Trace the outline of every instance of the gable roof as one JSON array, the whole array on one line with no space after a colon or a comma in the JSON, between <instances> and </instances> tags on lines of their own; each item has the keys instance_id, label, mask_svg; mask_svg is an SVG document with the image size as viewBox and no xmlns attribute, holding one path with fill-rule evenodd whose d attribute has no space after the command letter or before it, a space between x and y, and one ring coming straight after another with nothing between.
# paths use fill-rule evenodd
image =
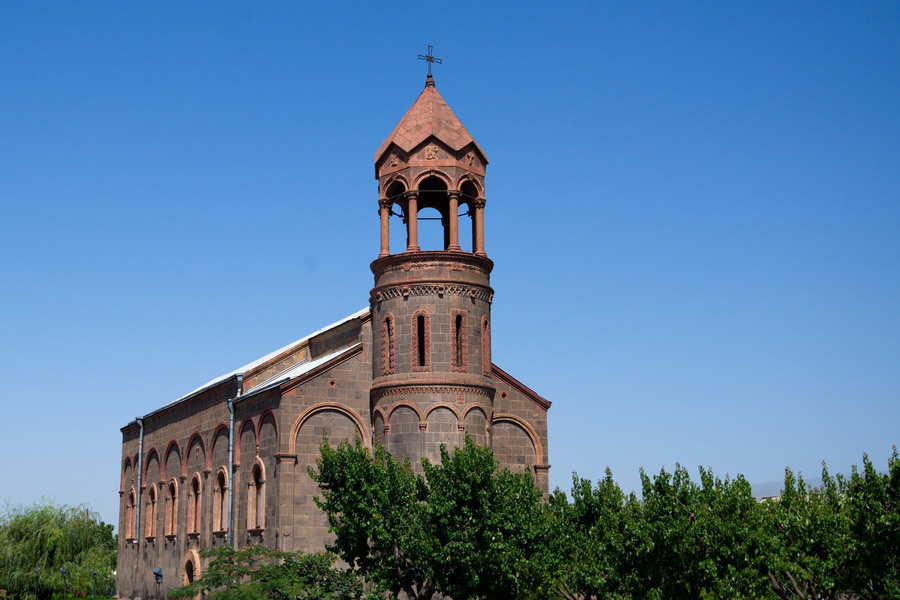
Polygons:
<instances>
[{"instance_id":1,"label":"gable roof","mask_svg":"<svg viewBox=\"0 0 900 600\"><path fill-rule=\"evenodd\" d=\"M409 152L433 135L455 151L459 151L469 144L474 144L487 164L487 158L484 152L462 124L436 89L433 78L428 77L425 88L395 128L375 153L376 164L392 142L405 152Z\"/></svg>"},{"instance_id":2,"label":"gable roof","mask_svg":"<svg viewBox=\"0 0 900 600\"><path fill-rule=\"evenodd\" d=\"M352 320L367 316L371 310L367 307L316 331L230 372L213 379L203 385L167 404L141 417L146 418L170 408L234 378L245 375L290 352L307 343L313 338L338 327ZM311 361L307 358L281 374L291 372L287 379L298 376L314 368L347 350L345 348ZM261 391L262 386L269 388L273 378L270 378L245 391L244 394ZM128 424L135 423L136 419Z\"/></svg>"}]
</instances>

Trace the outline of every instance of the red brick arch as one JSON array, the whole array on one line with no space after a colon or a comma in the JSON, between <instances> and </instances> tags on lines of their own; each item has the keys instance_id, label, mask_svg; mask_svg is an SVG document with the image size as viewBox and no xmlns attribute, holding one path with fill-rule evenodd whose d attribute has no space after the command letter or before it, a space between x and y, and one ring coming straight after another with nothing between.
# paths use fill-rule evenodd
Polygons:
<instances>
[{"instance_id":1,"label":"red brick arch","mask_svg":"<svg viewBox=\"0 0 900 600\"><path fill-rule=\"evenodd\" d=\"M212 471L212 458L216 440L221 430L228 432L228 425L221 421L213 430L209 440L208 448L209 447L207 455L206 467L208 471Z\"/></svg>"},{"instance_id":2,"label":"red brick arch","mask_svg":"<svg viewBox=\"0 0 900 600\"><path fill-rule=\"evenodd\" d=\"M368 433L367 428L361 417L355 412L338 403L330 402L321 402L307 408L297 419L292 427L290 435L288 452L291 454L296 454L296 438L303 423L316 413L328 410L332 410L343 414L351 419L357 427L365 447L371 449L371 435Z\"/></svg>"},{"instance_id":3,"label":"red brick arch","mask_svg":"<svg viewBox=\"0 0 900 600\"><path fill-rule=\"evenodd\" d=\"M543 447L537 434L531 425L521 418L515 415L509 414L495 414L491 422L493 424L500 422L506 422L514 424L523 429L532 441L535 451L535 460L534 465L543 464Z\"/></svg>"},{"instance_id":4,"label":"red brick arch","mask_svg":"<svg viewBox=\"0 0 900 600\"><path fill-rule=\"evenodd\" d=\"M190 454L194 440L197 440L204 454L204 464L208 462L207 449L202 436L199 430L195 430L190 436L185 446L187 456L182 456L182 476L186 478L188 473L187 470L187 465L190 458Z\"/></svg>"}]
</instances>

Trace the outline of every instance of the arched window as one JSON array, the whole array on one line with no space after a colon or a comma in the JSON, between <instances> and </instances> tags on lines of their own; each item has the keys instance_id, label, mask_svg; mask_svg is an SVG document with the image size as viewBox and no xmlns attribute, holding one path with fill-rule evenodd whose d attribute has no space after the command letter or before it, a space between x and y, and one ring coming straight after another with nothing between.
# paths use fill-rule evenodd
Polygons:
<instances>
[{"instance_id":1,"label":"arched window","mask_svg":"<svg viewBox=\"0 0 900 600\"><path fill-rule=\"evenodd\" d=\"M418 184L419 191L417 209L419 245L422 249L433 250L446 250L450 243L449 212L449 200L447 183L437 176L429 176Z\"/></svg>"},{"instance_id":2,"label":"arched window","mask_svg":"<svg viewBox=\"0 0 900 600\"><path fill-rule=\"evenodd\" d=\"M459 237L462 250L468 252L473 252L476 244L474 239L475 235L474 218L474 202L480 195L477 186L471 181L467 180L460 183L460 211L465 206L465 212L460 216L469 218L460 218L459 225Z\"/></svg>"},{"instance_id":3,"label":"arched window","mask_svg":"<svg viewBox=\"0 0 900 600\"><path fill-rule=\"evenodd\" d=\"M482 320L481 336L482 356L482 370L484 376L490 377L492 373L491 361L490 332L490 327L488 317L484 316Z\"/></svg>"},{"instance_id":4,"label":"arched window","mask_svg":"<svg viewBox=\"0 0 900 600\"><path fill-rule=\"evenodd\" d=\"M392 314L388 313L384 318L382 325L382 345L381 349L382 367L382 375L385 376L395 374L395 358L394 335L394 318Z\"/></svg>"},{"instance_id":5,"label":"arched window","mask_svg":"<svg viewBox=\"0 0 900 600\"><path fill-rule=\"evenodd\" d=\"M145 515L145 536L148 538L154 538L156 534L157 510L157 492L155 483L151 485L148 491Z\"/></svg>"},{"instance_id":6,"label":"arched window","mask_svg":"<svg viewBox=\"0 0 900 600\"><path fill-rule=\"evenodd\" d=\"M467 372L468 349L467 330L467 315L465 311L460 311L454 310L452 313L452 328L453 342L451 360L451 370L458 372Z\"/></svg>"},{"instance_id":7,"label":"arched window","mask_svg":"<svg viewBox=\"0 0 900 600\"><path fill-rule=\"evenodd\" d=\"M199 533L201 520L201 487L199 475L195 474L192 479L188 496L188 533Z\"/></svg>"},{"instance_id":8,"label":"arched window","mask_svg":"<svg viewBox=\"0 0 900 600\"><path fill-rule=\"evenodd\" d=\"M128 497L125 509L125 527L126 539L130 540L135 538L135 526L134 521L136 501L135 500L135 492L134 488L131 488Z\"/></svg>"},{"instance_id":9,"label":"arched window","mask_svg":"<svg viewBox=\"0 0 900 600\"><path fill-rule=\"evenodd\" d=\"M382 225L382 242L383 250L389 254L391 249L396 253L404 252L407 248L409 243L408 232L406 225L408 221L408 207L405 197L406 188L401 181L395 181L390 184L385 192L386 213ZM390 217L396 217L402 222L394 227L390 226Z\"/></svg>"},{"instance_id":10,"label":"arched window","mask_svg":"<svg viewBox=\"0 0 900 600\"><path fill-rule=\"evenodd\" d=\"M252 467L250 480L248 486L248 529L260 529L264 528L265 501L265 480L261 464L258 462Z\"/></svg>"},{"instance_id":11,"label":"arched window","mask_svg":"<svg viewBox=\"0 0 900 600\"><path fill-rule=\"evenodd\" d=\"M412 324L412 338L411 342L412 356L412 371L424 372L425 371L430 371L430 351L431 347L430 338L430 316L424 309L414 312Z\"/></svg>"},{"instance_id":12,"label":"arched window","mask_svg":"<svg viewBox=\"0 0 900 600\"><path fill-rule=\"evenodd\" d=\"M224 468L220 468L217 473L216 477L214 490L213 521L213 529L217 532L223 532L227 530L228 521L227 520L227 491L228 487L227 480L227 476Z\"/></svg>"},{"instance_id":13,"label":"arched window","mask_svg":"<svg viewBox=\"0 0 900 600\"><path fill-rule=\"evenodd\" d=\"M177 532L177 484L173 478L169 483L167 490L166 500L165 527L165 535L170 536L175 536Z\"/></svg>"}]
</instances>

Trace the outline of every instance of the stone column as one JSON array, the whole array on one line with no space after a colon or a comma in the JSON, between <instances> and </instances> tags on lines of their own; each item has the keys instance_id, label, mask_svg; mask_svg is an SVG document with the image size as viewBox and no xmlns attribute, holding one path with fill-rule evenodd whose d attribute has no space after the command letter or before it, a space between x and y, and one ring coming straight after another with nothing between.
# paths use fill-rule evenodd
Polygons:
<instances>
[{"instance_id":1,"label":"stone column","mask_svg":"<svg viewBox=\"0 0 900 600\"><path fill-rule=\"evenodd\" d=\"M391 204L389 200L383 197L379 202L380 228L380 249L379 258L381 258L389 255L389 226L390 208Z\"/></svg>"},{"instance_id":2,"label":"stone column","mask_svg":"<svg viewBox=\"0 0 900 600\"><path fill-rule=\"evenodd\" d=\"M475 245L474 252L477 255L482 256L486 256L484 248L484 208L486 204L486 200L483 198L479 198L473 201L473 205L475 209L475 219L473 224Z\"/></svg>"},{"instance_id":3,"label":"stone column","mask_svg":"<svg viewBox=\"0 0 900 600\"><path fill-rule=\"evenodd\" d=\"M448 192L449 198L449 242L447 250L452 251L462 251L458 239L458 219L459 201L460 191L453 190Z\"/></svg>"},{"instance_id":4,"label":"stone column","mask_svg":"<svg viewBox=\"0 0 900 600\"><path fill-rule=\"evenodd\" d=\"M417 226L417 208L418 190L407 191L407 198L408 204L407 208L408 244L407 252L412 252L420 250L418 243Z\"/></svg>"}]
</instances>

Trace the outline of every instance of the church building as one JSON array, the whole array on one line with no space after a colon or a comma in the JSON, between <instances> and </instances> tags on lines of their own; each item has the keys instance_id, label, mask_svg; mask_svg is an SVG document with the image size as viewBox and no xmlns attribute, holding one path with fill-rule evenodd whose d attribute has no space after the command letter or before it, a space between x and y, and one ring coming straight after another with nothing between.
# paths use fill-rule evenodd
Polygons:
<instances>
[{"instance_id":1,"label":"church building","mask_svg":"<svg viewBox=\"0 0 900 600\"><path fill-rule=\"evenodd\" d=\"M547 401L493 362L491 347L492 262L485 253L485 153L441 97L430 74L421 94L374 155L381 251L371 264L374 280L368 307L214 380L123 427L117 572L119 597L148 599L157 595L156 569L162 576L159 593L195 580L206 566L198 551L209 547L263 544L287 551L320 552L330 538L326 516L313 503L319 489L309 476L325 434L332 445L359 437L366 446L381 444L396 458L408 457L415 466L423 457L438 462L440 445L461 446L467 434L478 444L491 446L498 463L513 470L530 470L542 492L548 492ZM441 250L419 249L419 211L437 215L444 231ZM391 248L391 217L405 228L406 247ZM460 245L461 222L472 235L470 251Z\"/></svg>"}]
</instances>

